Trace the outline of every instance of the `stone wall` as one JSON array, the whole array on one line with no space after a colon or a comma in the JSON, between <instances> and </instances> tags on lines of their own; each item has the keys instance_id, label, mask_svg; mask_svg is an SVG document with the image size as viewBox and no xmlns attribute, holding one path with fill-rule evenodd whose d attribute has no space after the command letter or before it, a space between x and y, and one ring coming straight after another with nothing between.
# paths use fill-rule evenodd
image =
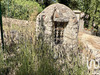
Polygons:
<instances>
[{"instance_id":1,"label":"stone wall","mask_svg":"<svg viewBox=\"0 0 100 75\"><path fill-rule=\"evenodd\" d=\"M12 39L15 43L23 36L23 32L25 35L26 32L25 31L29 32L27 31L29 31L33 33L35 33L34 29L35 31L35 26L34 22L25 20L14 19L12 18L2 17L3 26L4 36L4 41L7 45L8 41L10 41ZM0 38L0 44L1 42L1 37ZM30 32L29 35L31 35ZM0 34L1 35L1 32ZM34 37L34 36L33 35L33 37ZM8 38L9 37L11 38Z\"/></svg>"},{"instance_id":2,"label":"stone wall","mask_svg":"<svg viewBox=\"0 0 100 75\"><path fill-rule=\"evenodd\" d=\"M65 64L66 60L67 61L71 62L73 58L72 56L71 58L71 55L75 55L75 56L77 55L78 47L78 29L79 25L78 27L78 22L75 14L71 9L66 6L62 4L56 3L58 4L53 4L48 7L41 12L37 17L36 24L36 31L37 39L41 37L47 42L49 43L49 45L54 49L52 49L54 52L54 59L57 60L57 64L61 65ZM54 22L63 23L67 22L66 23L66 27L64 28L63 37L63 43L61 44L55 44L54 38L54 34L52 34L56 31L53 31L54 25L55 27Z\"/></svg>"},{"instance_id":3,"label":"stone wall","mask_svg":"<svg viewBox=\"0 0 100 75\"><path fill-rule=\"evenodd\" d=\"M13 18L2 17L3 26L4 25L11 25L9 26L13 25L26 26L31 24L31 22L26 20L13 19Z\"/></svg>"},{"instance_id":4,"label":"stone wall","mask_svg":"<svg viewBox=\"0 0 100 75\"><path fill-rule=\"evenodd\" d=\"M96 63L96 67L97 67L98 64L100 63L100 41L99 40L100 40L100 37L94 36L93 35L89 35L89 34L81 33L81 32L79 33L79 40L82 47L84 49L82 50L82 61L83 61L83 64L87 64L87 61L91 61L94 60L94 61L99 61L99 63L97 62L97 63L95 62ZM100 74L100 67L99 68L94 68L94 65L92 64L92 67L90 67L90 63L89 63L89 67L87 66L88 69L91 73L96 73L95 75L98 75L97 73L99 73ZM99 66L100 66L100 65Z\"/></svg>"}]
</instances>

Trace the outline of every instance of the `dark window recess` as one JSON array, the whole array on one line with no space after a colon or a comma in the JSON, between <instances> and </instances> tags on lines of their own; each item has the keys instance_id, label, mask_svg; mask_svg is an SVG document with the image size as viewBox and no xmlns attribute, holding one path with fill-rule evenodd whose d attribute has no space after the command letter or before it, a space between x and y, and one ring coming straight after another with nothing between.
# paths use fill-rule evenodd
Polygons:
<instances>
[{"instance_id":1,"label":"dark window recess","mask_svg":"<svg viewBox=\"0 0 100 75\"><path fill-rule=\"evenodd\" d=\"M62 44L63 40L63 36L64 28L66 27L67 23L61 22L55 22L54 25L55 26L54 29L54 38L55 44Z\"/></svg>"}]
</instances>

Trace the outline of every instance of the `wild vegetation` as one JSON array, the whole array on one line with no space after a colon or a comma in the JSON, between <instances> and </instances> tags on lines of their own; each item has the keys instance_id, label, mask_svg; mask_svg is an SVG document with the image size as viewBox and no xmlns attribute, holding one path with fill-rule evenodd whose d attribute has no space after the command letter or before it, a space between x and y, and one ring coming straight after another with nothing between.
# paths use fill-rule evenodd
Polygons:
<instances>
[{"instance_id":1,"label":"wild vegetation","mask_svg":"<svg viewBox=\"0 0 100 75\"><path fill-rule=\"evenodd\" d=\"M10 27L8 26L4 26L5 34L4 33L5 37L5 49L4 51L0 50L1 51L0 54L0 74L3 75L9 75L7 74L12 75L69 75L67 74L76 75L74 74L79 75L83 74L83 75L87 73L87 68L83 66L79 60L76 62L74 67L72 68L74 69L70 68L70 67L66 61L67 67L67 68L65 72L65 73L59 71L57 67L56 66L55 59L53 57L54 54L53 51L48 44L44 41L43 41L42 37L40 40L36 40L35 37L34 28L36 27L31 27L34 25L24 26L18 26L14 25ZM10 32L13 30L18 31L15 33L20 33L17 38L15 41L16 36L15 35L12 39L13 33ZM73 59L79 59L75 57L74 57ZM74 60L73 63L74 65Z\"/></svg>"},{"instance_id":2,"label":"wild vegetation","mask_svg":"<svg viewBox=\"0 0 100 75\"><path fill-rule=\"evenodd\" d=\"M58 68L55 67L55 61L53 58L53 53L50 47L45 42L40 39L41 40L36 40L35 37L35 26L33 23L32 25L24 26L14 26L16 25L9 26L11 25L5 26L4 24L4 34L5 46L5 50L0 50L0 75L15 75L13 74L20 75L70 75L87 75L86 67L84 67L80 62L80 65L78 65L80 61L79 59L73 68L71 68L68 64L67 67L66 71L64 74L59 72ZM3 16L13 18L24 20L30 20L32 21L36 19L37 14L39 14L44 8L53 3L58 2L59 2L68 6L72 9L79 9L87 14L91 15L90 16L89 20L89 24L88 27L91 28L91 26L93 27L94 22L97 27L100 25L100 4L99 6L100 0L79 0L50 0L43 0L43 2L39 2L39 0L8 0L4 0L1 2L2 6L2 12ZM18 35L17 40L15 40L16 36L12 37L13 34L10 32L14 30ZM77 59L79 58L74 58ZM73 63L74 65L74 62Z\"/></svg>"}]
</instances>

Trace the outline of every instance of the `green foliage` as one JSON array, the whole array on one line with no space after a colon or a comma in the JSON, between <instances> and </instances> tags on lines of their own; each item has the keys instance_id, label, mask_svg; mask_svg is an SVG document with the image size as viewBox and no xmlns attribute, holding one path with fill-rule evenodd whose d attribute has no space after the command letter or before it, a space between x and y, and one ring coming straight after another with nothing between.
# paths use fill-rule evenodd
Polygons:
<instances>
[{"instance_id":1,"label":"green foliage","mask_svg":"<svg viewBox=\"0 0 100 75\"><path fill-rule=\"evenodd\" d=\"M2 3L2 10L3 16L11 17L12 18L23 19L28 20L31 14L35 12L33 11L37 11L39 14L42 10L42 9L38 3L34 1L20 0L7 0L9 1L3 0Z\"/></svg>"},{"instance_id":2,"label":"green foliage","mask_svg":"<svg viewBox=\"0 0 100 75\"><path fill-rule=\"evenodd\" d=\"M3 58L3 53L1 49L1 46L0 49L0 75L2 75L3 67L4 63Z\"/></svg>"},{"instance_id":3,"label":"green foliage","mask_svg":"<svg viewBox=\"0 0 100 75\"><path fill-rule=\"evenodd\" d=\"M89 8L87 12L90 16L89 28L91 28L93 25L94 23L96 27L97 26L100 24L100 4L99 6L100 2L99 0L94 1L96 0L92 0L90 4Z\"/></svg>"},{"instance_id":4,"label":"green foliage","mask_svg":"<svg viewBox=\"0 0 100 75\"><path fill-rule=\"evenodd\" d=\"M79 5L78 2L80 1L78 0L79 1L75 0L57 0L57 2L61 3L71 8L72 9L78 9Z\"/></svg>"},{"instance_id":5,"label":"green foliage","mask_svg":"<svg viewBox=\"0 0 100 75\"><path fill-rule=\"evenodd\" d=\"M34 60L36 59L34 59L35 55L32 44L28 43L29 42L25 43L24 41L24 43L19 45L21 53L20 54L17 58L18 58L19 62L17 63L20 63L20 67L19 65L17 72L16 70L16 75L35 75L34 72L35 74L34 70L35 64Z\"/></svg>"},{"instance_id":6,"label":"green foliage","mask_svg":"<svg viewBox=\"0 0 100 75\"><path fill-rule=\"evenodd\" d=\"M45 8L51 4L56 3L56 0L35 0L43 7L41 8Z\"/></svg>"}]
</instances>

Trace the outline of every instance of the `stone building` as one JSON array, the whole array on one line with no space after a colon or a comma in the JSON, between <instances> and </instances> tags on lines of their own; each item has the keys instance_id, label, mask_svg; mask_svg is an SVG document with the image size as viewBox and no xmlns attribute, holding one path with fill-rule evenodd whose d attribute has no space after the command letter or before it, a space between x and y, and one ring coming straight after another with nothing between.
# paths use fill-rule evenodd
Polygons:
<instances>
[{"instance_id":1,"label":"stone building","mask_svg":"<svg viewBox=\"0 0 100 75\"><path fill-rule=\"evenodd\" d=\"M71 61L70 55L72 50L76 55L78 49L77 48L77 43L78 29L79 25L78 27L78 22L75 14L71 9L66 6L62 4L56 3L57 4L53 4L44 9L37 17L36 24L36 34L38 38L41 37L43 37L46 42L51 43L49 44L53 49L55 54L54 55L54 59L59 59L59 62L57 63L63 64L64 62L64 57L69 58L65 60L67 60Z\"/></svg>"}]
</instances>

